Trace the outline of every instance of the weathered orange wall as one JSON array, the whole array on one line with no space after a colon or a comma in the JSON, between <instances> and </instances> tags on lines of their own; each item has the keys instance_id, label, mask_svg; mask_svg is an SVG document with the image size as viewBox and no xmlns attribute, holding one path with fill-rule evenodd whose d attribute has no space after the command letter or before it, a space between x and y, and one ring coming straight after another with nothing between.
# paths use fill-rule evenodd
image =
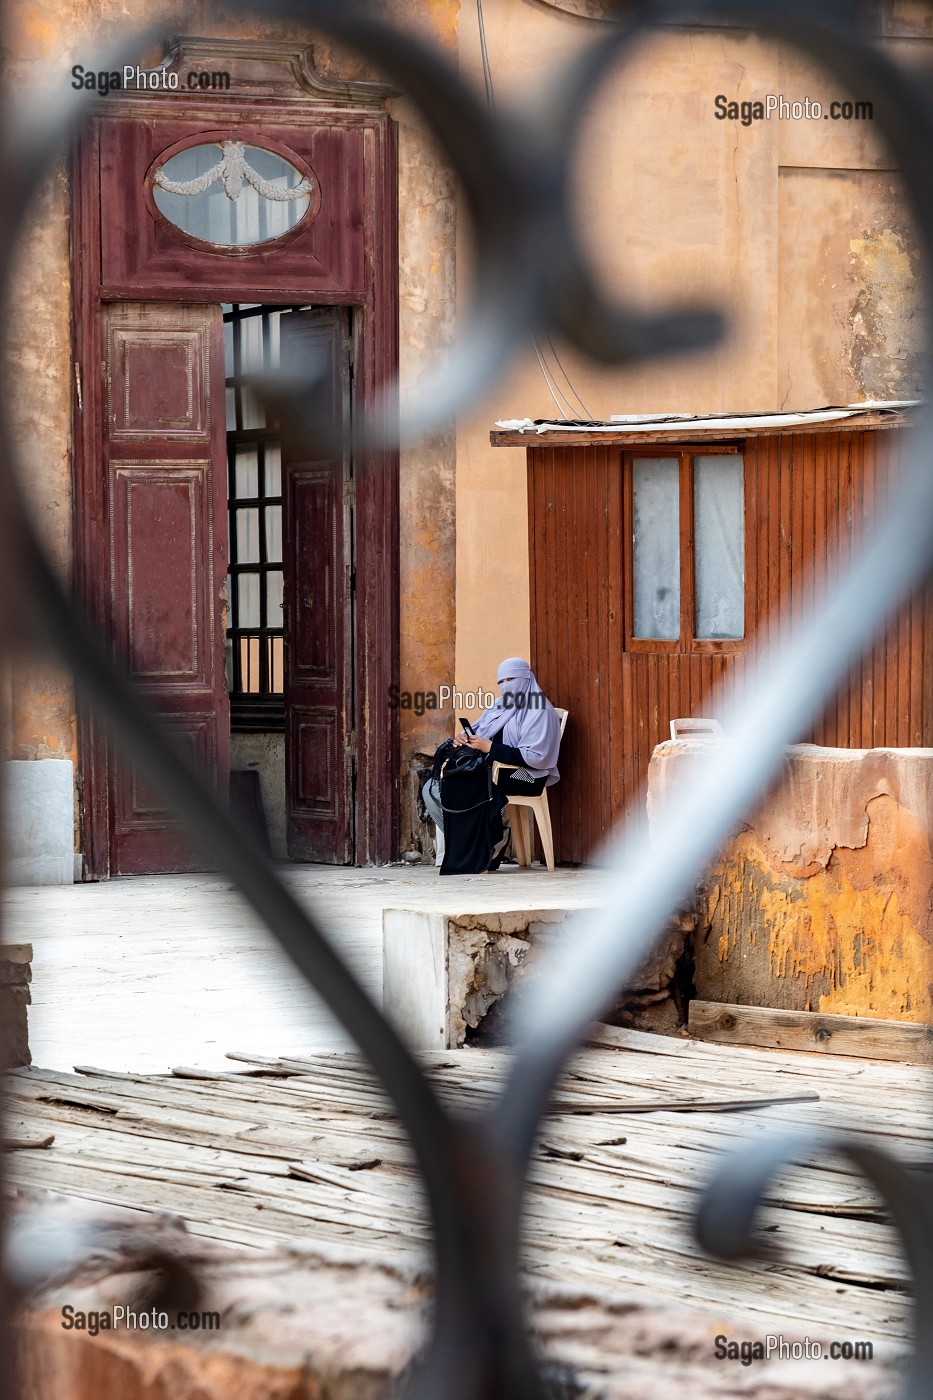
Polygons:
<instances>
[{"instance_id":1,"label":"weathered orange wall","mask_svg":"<svg viewBox=\"0 0 933 1400\"><path fill-rule=\"evenodd\" d=\"M933 750L837 750L804 745L789 749L781 781L759 813L727 843L701 884L697 904L695 985L698 997L712 1001L933 1023ZM648 782L653 812L676 798L677 787L700 753L715 754L715 745L668 743L657 750Z\"/></svg>"},{"instance_id":2,"label":"weathered orange wall","mask_svg":"<svg viewBox=\"0 0 933 1400\"><path fill-rule=\"evenodd\" d=\"M6 328L12 386L11 420L14 439L27 482L34 515L52 559L65 579L69 578L72 559L71 426L72 370L68 260L67 184L61 165L44 187L29 222L15 277L13 301ZM37 655L20 661L11 671L9 683L9 725L5 735L5 757L16 759L76 758L75 702L71 679L47 659Z\"/></svg>"}]
</instances>

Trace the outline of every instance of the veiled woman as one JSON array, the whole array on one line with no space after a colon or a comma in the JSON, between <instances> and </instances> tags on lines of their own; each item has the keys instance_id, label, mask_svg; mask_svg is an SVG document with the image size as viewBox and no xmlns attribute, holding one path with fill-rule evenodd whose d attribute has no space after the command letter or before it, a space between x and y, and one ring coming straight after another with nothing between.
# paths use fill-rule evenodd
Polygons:
<instances>
[{"instance_id":1,"label":"veiled woman","mask_svg":"<svg viewBox=\"0 0 933 1400\"><path fill-rule=\"evenodd\" d=\"M490 773L477 775L467 794L464 779L452 778L429 782L424 790L425 802L437 825L443 822L444 852L441 875L475 873L498 868L507 838L501 813L510 795L534 796L559 780L557 761L560 738L560 722L555 710L541 690L526 660L510 657L501 663L496 674L500 696L475 723L473 734L460 733L452 740L455 748L467 746L485 757ZM491 768L496 762L515 766L500 770L495 784L491 780Z\"/></svg>"}]
</instances>

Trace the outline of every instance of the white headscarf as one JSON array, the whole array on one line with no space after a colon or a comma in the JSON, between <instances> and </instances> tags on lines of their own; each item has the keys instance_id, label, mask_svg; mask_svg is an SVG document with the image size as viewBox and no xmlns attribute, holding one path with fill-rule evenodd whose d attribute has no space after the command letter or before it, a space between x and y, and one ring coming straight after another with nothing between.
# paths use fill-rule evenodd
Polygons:
<instances>
[{"instance_id":1,"label":"white headscarf","mask_svg":"<svg viewBox=\"0 0 933 1400\"><path fill-rule=\"evenodd\" d=\"M475 732L482 737L497 738L503 743L519 749L529 772L536 777L547 776L547 787L558 780L557 760L560 741L560 721L553 707L544 695L527 662L519 658L508 658L500 664L496 675L503 693L480 717L474 726Z\"/></svg>"}]
</instances>

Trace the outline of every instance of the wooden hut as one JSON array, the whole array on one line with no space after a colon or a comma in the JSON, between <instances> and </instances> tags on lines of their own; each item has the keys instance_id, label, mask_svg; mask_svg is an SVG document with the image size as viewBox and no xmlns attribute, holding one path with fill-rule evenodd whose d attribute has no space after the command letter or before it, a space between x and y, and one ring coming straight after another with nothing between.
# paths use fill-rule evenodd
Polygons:
<instances>
[{"instance_id":1,"label":"wooden hut","mask_svg":"<svg viewBox=\"0 0 933 1400\"><path fill-rule=\"evenodd\" d=\"M643 789L652 749L670 736L671 718L699 715L739 694L749 669L791 633L857 550L897 476L911 403L862 405L800 413L630 418L597 423L511 422L497 424L492 444L527 448L532 663L543 688L571 714L558 784L551 799L557 859L582 863ZM853 671L808 737L815 743L848 748L933 746L933 605L928 594L910 603Z\"/></svg>"}]
</instances>

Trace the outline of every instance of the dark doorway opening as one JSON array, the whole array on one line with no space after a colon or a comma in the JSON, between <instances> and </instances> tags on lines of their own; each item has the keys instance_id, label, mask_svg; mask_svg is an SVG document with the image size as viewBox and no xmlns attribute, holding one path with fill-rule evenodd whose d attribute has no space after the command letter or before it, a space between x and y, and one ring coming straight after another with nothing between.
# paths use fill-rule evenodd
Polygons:
<instances>
[{"instance_id":1,"label":"dark doorway opening","mask_svg":"<svg viewBox=\"0 0 933 1400\"><path fill-rule=\"evenodd\" d=\"M226 648L230 708L232 772L241 764L257 772L274 854L296 860L351 864L355 855L354 825L356 770L353 679L354 597L353 462L348 449L335 446L352 415L352 342L350 314L346 309L224 304L229 555ZM256 391L260 375L278 372L304 384L322 431L318 445L296 447Z\"/></svg>"}]
</instances>

